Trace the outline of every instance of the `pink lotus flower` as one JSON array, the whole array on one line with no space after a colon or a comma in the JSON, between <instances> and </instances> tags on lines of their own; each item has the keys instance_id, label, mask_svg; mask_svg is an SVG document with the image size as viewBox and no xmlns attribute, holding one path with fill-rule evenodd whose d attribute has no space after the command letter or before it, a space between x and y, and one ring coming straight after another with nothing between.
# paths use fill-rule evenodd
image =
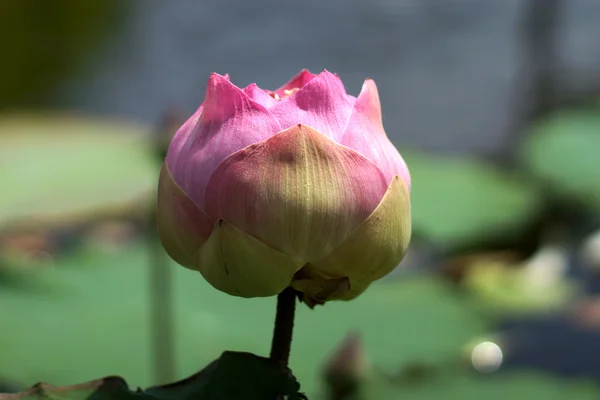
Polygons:
<instances>
[{"instance_id":1,"label":"pink lotus flower","mask_svg":"<svg viewBox=\"0 0 600 400\"><path fill-rule=\"evenodd\" d=\"M340 79L327 71L315 75L305 70L275 92L262 90L255 83L241 89L230 82L227 76L212 74L209 80L204 103L173 137L160 177L158 197L158 227L163 245L171 257L183 266L199 271L212 286L229 294L245 297L273 296L290 285L303 294L304 300L310 305L334 299L351 299L364 291L370 283L392 271L402 259L410 239L410 176L405 163L384 132L377 88L371 79L366 80L358 97L348 96Z\"/></svg>"}]
</instances>

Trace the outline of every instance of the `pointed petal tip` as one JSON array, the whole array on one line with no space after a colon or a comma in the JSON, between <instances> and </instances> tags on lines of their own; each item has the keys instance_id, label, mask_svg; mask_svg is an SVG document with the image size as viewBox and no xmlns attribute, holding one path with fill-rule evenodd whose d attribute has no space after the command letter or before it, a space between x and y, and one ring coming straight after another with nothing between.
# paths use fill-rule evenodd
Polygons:
<instances>
[{"instance_id":1,"label":"pointed petal tip","mask_svg":"<svg viewBox=\"0 0 600 400\"><path fill-rule=\"evenodd\" d=\"M379 110L380 106L379 94L377 86L374 80L370 78L364 79L364 81L357 99L360 99L358 105L363 107L367 105L372 106L376 106Z\"/></svg>"},{"instance_id":2,"label":"pointed petal tip","mask_svg":"<svg viewBox=\"0 0 600 400\"><path fill-rule=\"evenodd\" d=\"M374 80L370 78L364 79L364 81L359 94L355 103L355 106L361 111L372 118L374 123L381 123L382 115L380 98L378 88Z\"/></svg>"},{"instance_id":3,"label":"pointed petal tip","mask_svg":"<svg viewBox=\"0 0 600 400\"><path fill-rule=\"evenodd\" d=\"M208 81L207 87L212 87L224 84L226 83L230 85L235 86L231 82L228 74L226 74L222 75L215 72L214 72L210 74Z\"/></svg>"},{"instance_id":4,"label":"pointed petal tip","mask_svg":"<svg viewBox=\"0 0 600 400\"><path fill-rule=\"evenodd\" d=\"M340 79L337 73L333 73L326 69L323 69L322 72L316 75L317 77L322 76L330 77L331 78L335 78L336 80L340 80Z\"/></svg>"},{"instance_id":5,"label":"pointed petal tip","mask_svg":"<svg viewBox=\"0 0 600 400\"><path fill-rule=\"evenodd\" d=\"M308 76L315 76L308 68L304 68L296 75L299 76L305 75Z\"/></svg>"},{"instance_id":6,"label":"pointed petal tip","mask_svg":"<svg viewBox=\"0 0 600 400\"><path fill-rule=\"evenodd\" d=\"M213 78L213 77L228 80L226 81L230 81L230 75L226 73L222 75L216 72L211 72L209 79L209 80Z\"/></svg>"},{"instance_id":7,"label":"pointed petal tip","mask_svg":"<svg viewBox=\"0 0 600 400\"><path fill-rule=\"evenodd\" d=\"M269 108L278 102L277 100L271 96L268 92L262 89L255 83L251 83L251 84L242 89L243 91L249 98L267 108Z\"/></svg>"},{"instance_id":8,"label":"pointed petal tip","mask_svg":"<svg viewBox=\"0 0 600 400\"><path fill-rule=\"evenodd\" d=\"M322 133L308 125L300 123L298 123L280 131L276 136L285 135L308 134L317 134L322 135ZM325 136L323 139L330 139Z\"/></svg>"},{"instance_id":9,"label":"pointed petal tip","mask_svg":"<svg viewBox=\"0 0 600 400\"><path fill-rule=\"evenodd\" d=\"M264 107L250 98L246 92L231 82L227 77L216 73L212 73L207 84L205 98L202 104L203 108L201 116L203 121L213 120L218 121L224 120L238 112L240 108L248 107L250 101L259 107Z\"/></svg>"},{"instance_id":10,"label":"pointed petal tip","mask_svg":"<svg viewBox=\"0 0 600 400\"><path fill-rule=\"evenodd\" d=\"M340 76L337 72L332 72L327 69L323 69L319 74L315 75L317 77L321 77L322 79L333 80L343 87L344 87L343 81L342 80Z\"/></svg>"},{"instance_id":11,"label":"pointed petal tip","mask_svg":"<svg viewBox=\"0 0 600 400\"><path fill-rule=\"evenodd\" d=\"M228 77L228 75L226 74L222 75L216 72L211 72L209 76L209 81L215 79L227 79Z\"/></svg>"},{"instance_id":12,"label":"pointed petal tip","mask_svg":"<svg viewBox=\"0 0 600 400\"><path fill-rule=\"evenodd\" d=\"M400 157L403 164L403 167L402 167L397 175L394 175L391 182L393 183L394 182L399 183L404 186L405 186L408 192L410 198L411 186L411 177L410 172L403 159ZM391 189L391 185L390 183L390 187ZM389 187L388 190L390 190Z\"/></svg>"},{"instance_id":13,"label":"pointed petal tip","mask_svg":"<svg viewBox=\"0 0 600 400\"><path fill-rule=\"evenodd\" d=\"M354 104L353 113L344 133L342 144L354 149L378 165L390 181L393 176L398 175L403 178L410 190L410 176L405 162L395 145L391 142L383 127L380 97L374 79L365 79L361 91Z\"/></svg>"},{"instance_id":14,"label":"pointed petal tip","mask_svg":"<svg viewBox=\"0 0 600 400\"><path fill-rule=\"evenodd\" d=\"M327 89L331 83L338 88L342 87L344 94L346 93L341 80L338 76L324 69L320 74L313 74L307 71L309 70L304 70L294 77L286 84L276 91L280 95L282 91L292 89L301 89L288 97L297 97L298 93L303 90L318 91L316 92L326 91L332 89Z\"/></svg>"},{"instance_id":15,"label":"pointed petal tip","mask_svg":"<svg viewBox=\"0 0 600 400\"><path fill-rule=\"evenodd\" d=\"M326 84L329 90L337 92L347 100L347 96L353 97L353 96L348 95L343 82L341 78L337 73L333 73L325 69L315 77L315 81L319 81Z\"/></svg>"}]
</instances>

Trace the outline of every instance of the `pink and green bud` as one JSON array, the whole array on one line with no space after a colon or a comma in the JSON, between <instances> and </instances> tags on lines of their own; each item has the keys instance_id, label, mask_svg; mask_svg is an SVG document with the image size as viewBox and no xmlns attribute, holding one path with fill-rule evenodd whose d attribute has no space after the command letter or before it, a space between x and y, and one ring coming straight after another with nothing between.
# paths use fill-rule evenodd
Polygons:
<instances>
[{"instance_id":1,"label":"pink and green bud","mask_svg":"<svg viewBox=\"0 0 600 400\"><path fill-rule=\"evenodd\" d=\"M391 272L401 261L410 240L410 175L403 159L387 137L382 125L379 97L374 81L367 79L358 97L348 96L340 79L326 70L318 75L303 71L281 88L273 92L260 89L255 83L241 90L226 77L214 73L209 80L204 103L174 136L161 172L158 196L158 229L165 249L173 259L185 267L199 271L212 286L229 294L244 297L260 297L276 295L290 285L303 294L304 301L312 305L335 299L349 300L362 293L370 283Z\"/></svg>"}]
</instances>

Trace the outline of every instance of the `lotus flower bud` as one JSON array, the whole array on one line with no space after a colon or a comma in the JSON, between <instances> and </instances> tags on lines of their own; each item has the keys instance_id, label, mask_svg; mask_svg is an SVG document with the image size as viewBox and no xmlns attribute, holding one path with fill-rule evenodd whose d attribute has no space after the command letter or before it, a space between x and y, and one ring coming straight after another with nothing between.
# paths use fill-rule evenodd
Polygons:
<instances>
[{"instance_id":1,"label":"lotus flower bud","mask_svg":"<svg viewBox=\"0 0 600 400\"><path fill-rule=\"evenodd\" d=\"M355 332L347 336L326 362L323 374L329 393L328 398L334 399L357 398L361 386L367 378L371 367L369 358L364 344L360 335Z\"/></svg>"},{"instance_id":2,"label":"lotus flower bud","mask_svg":"<svg viewBox=\"0 0 600 400\"><path fill-rule=\"evenodd\" d=\"M254 83L242 89L232 84L227 76L212 74L208 83L205 100L196 112L175 134L160 175L158 195L158 229L164 248L175 261L188 268L199 271L212 286L231 295L246 297L262 297L276 295L290 285L302 294L302 298L310 305L336 299L349 300L363 292L371 283L392 271L400 262L407 248L411 233L410 206L410 176L405 163L384 132L377 88L371 79L366 80L358 97L348 96L340 79L326 70L318 75L303 71L275 92L263 90Z\"/></svg>"}]
</instances>

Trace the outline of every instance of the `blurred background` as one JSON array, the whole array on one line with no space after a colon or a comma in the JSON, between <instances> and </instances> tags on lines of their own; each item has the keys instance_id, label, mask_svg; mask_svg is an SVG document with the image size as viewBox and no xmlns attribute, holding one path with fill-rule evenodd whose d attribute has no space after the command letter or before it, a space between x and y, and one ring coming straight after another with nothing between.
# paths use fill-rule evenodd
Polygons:
<instances>
[{"instance_id":1,"label":"blurred background","mask_svg":"<svg viewBox=\"0 0 600 400\"><path fill-rule=\"evenodd\" d=\"M42 381L60 385L81 382L108 375L122 375L134 388L187 377L228 349L267 355L275 306L275 298L246 300L228 296L211 288L199 275L168 262L155 237L151 218L158 171L168 137L201 104L209 72L229 73L234 84L276 89L304 67L315 73L327 69L340 75L349 93L357 95L365 77L374 78L379 87L386 130L411 167L414 234L409 254L397 269L352 303L331 303L313 310L300 306L290 366L311 399L564 399L599 399L600 393L600 18L599 0L341 0L292 2L228 0L90 0L18 1L0 2L0 380L0 391L14 391Z\"/></svg>"}]
</instances>

